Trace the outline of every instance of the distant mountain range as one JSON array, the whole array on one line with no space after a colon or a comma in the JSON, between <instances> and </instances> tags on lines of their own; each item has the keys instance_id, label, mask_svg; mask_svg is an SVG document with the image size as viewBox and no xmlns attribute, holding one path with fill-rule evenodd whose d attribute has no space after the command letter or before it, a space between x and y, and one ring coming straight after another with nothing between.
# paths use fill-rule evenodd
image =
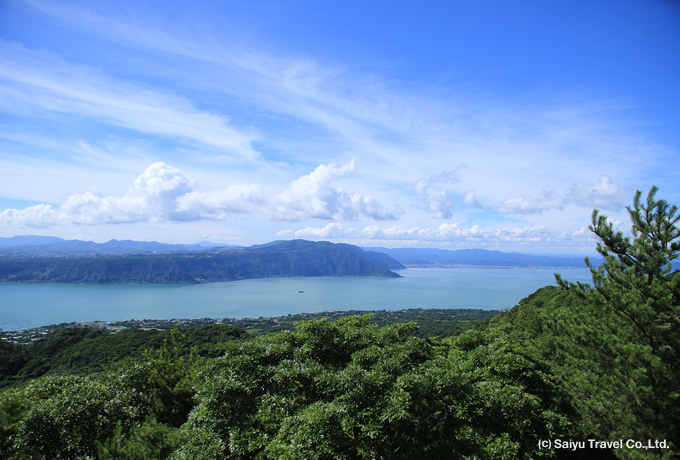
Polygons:
<instances>
[{"instance_id":1,"label":"distant mountain range","mask_svg":"<svg viewBox=\"0 0 680 460\"><path fill-rule=\"evenodd\" d=\"M584 257L564 256L534 255L519 253L510 253L478 249L449 250L428 248L397 248L391 249L379 247L366 247L362 249L383 253L397 260L407 266L466 266L489 267L544 268L585 268ZM598 258L594 257L592 262L597 263Z\"/></svg>"},{"instance_id":2,"label":"distant mountain range","mask_svg":"<svg viewBox=\"0 0 680 460\"><path fill-rule=\"evenodd\" d=\"M58 237L46 236L21 235L8 238L0 238L0 258L16 256L41 257L57 256L134 255L166 254L203 251L221 252L231 249L241 249L245 251L275 251L308 249L318 244L332 245L326 242L316 243L304 240L278 241L247 247L219 244L206 241L193 244L171 244L114 239L104 243L76 240L66 240ZM449 250L429 248L399 248L367 247L361 248L352 245L339 243L334 245L364 260L384 266L391 270L406 268L403 266L464 266L491 267L548 268L585 268L584 257L545 255L537 255L476 249ZM600 259L593 256L592 261L597 264Z\"/></svg>"},{"instance_id":3,"label":"distant mountain range","mask_svg":"<svg viewBox=\"0 0 680 460\"><path fill-rule=\"evenodd\" d=\"M99 245L89 242L44 240L36 239L36 245L17 245L8 251L0 251L0 282L38 282L97 284L182 284L273 277L312 276L367 276L400 277L392 269L405 268L402 264L384 254L364 250L352 245L299 240L274 242L245 248L237 247L218 247L187 250L185 245L182 250L173 245L163 245L159 243L119 242L113 241Z\"/></svg>"},{"instance_id":4,"label":"distant mountain range","mask_svg":"<svg viewBox=\"0 0 680 460\"><path fill-rule=\"evenodd\" d=\"M89 241L73 240L67 240L56 237L46 236L21 235L8 238L0 238L0 254L16 254L53 255L60 254L64 255L113 254L147 253L189 251L198 251L216 247L237 247L239 246L222 245L205 241L194 244L168 244L156 242L144 242L128 240L117 240L113 239L105 243L97 243Z\"/></svg>"}]
</instances>

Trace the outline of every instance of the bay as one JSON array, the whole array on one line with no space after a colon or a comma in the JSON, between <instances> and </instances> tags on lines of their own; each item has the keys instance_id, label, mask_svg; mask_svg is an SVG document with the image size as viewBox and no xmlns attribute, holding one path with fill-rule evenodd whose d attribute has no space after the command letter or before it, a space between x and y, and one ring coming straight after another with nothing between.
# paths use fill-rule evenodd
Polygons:
<instances>
[{"instance_id":1,"label":"bay","mask_svg":"<svg viewBox=\"0 0 680 460\"><path fill-rule=\"evenodd\" d=\"M353 277L303 277L258 279L190 285L86 285L64 284L0 284L0 328L4 330L18 330L68 322L111 321L138 319L204 318L250 318L280 316L290 314L350 310L398 310L412 308L463 308L496 309L511 308L520 300L541 287L554 284L554 270L544 269L434 268L410 268L399 272L403 278ZM558 270L566 280L590 282L590 272L586 270L563 270Z\"/></svg>"}]
</instances>

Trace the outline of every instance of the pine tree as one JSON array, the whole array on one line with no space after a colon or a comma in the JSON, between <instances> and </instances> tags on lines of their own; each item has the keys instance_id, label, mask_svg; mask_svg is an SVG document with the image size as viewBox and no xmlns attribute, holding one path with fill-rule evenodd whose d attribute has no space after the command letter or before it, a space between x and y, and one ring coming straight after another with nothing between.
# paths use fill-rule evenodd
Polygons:
<instances>
[{"instance_id":1,"label":"pine tree","mask_svg":"<svg viewBox=\"0 0 680 460\"><path fill-rule=\"evenodd\" d=\"M598 238L597 250L604 258L603 264L596 266L586 259L594 284L570 283L557 276L558 284L579 295L578 305L561 311L561 329L571 346L565 357L578 372L567 378L579 388L579 396L584 398L583 408L591 413L593 429L600 435L612 434L664 438L673 443L676 451L680 448L680 364L679 356L680 336L680 271L673 268L673 261L680 256L680 235L678 207L655 198L658 189L653 187L643 202L640 190L635 195L633 206L627 207L632 223L632 239L626 236L595 209L590 229Z\"/></svg>"}]
</instances>

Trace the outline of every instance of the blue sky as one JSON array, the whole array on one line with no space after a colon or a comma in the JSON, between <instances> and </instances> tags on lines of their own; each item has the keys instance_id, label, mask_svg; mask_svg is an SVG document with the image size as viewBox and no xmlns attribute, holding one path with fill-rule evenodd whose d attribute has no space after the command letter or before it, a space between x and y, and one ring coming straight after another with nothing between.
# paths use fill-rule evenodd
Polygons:
<instances>
[{"instance_id":1,"label":"blue sky","mask_svg":"<svg viewBox=\"0 0 680 460\"><path fill-rule=\"evenodd\" d=\"M598 208L624 230L630 228L625 208L637 190L660 186L659 197L680 204L677 169L680 164L680 5L673 1L365 2L343 1L134 1L107 2L16 0L0 2L0 235L37 234L102 241L114 238L176 242L210 241L246 245L293 238L347 242L366 246L476 248L543 253L593 253L594 242L587 229L593 208Z\"/></svg>"}]
</instances>

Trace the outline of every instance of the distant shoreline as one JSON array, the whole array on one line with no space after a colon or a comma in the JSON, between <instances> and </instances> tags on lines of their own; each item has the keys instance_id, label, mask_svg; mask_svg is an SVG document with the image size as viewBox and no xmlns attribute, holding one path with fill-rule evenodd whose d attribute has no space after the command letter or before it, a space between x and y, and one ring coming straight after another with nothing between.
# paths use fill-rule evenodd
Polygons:
<instances>
[{"instance_id":1,"label":"distant shoreline","mask_svg":"<svg viewBox=\"0 0 680 460\"><path fill-rule=\"evenodd\" d=\"M247 330L253 329L253 323L285 323L303 321L308 319L328 317L334 319L345 316L375 314L398 316L408 315L425 312L430 315L443 312L450 313L454 312L470 314L472 312L482 317L489 317L497 314L502 310L488 310L476 308L453 308L449 309L433 308L408 308L397 310L341 310L291 314L267 317L229 318L186 318L126 320L110 321L103 320L61 323L16 330L0 330L0 339L13 343L28 344L43 337L52 331L63 328L76 327L87 327L95 329L104 329L110 332L117 332L128 329L151 330L169 330L174 328L183 329L194 326L212 324L225 324L243 328Z\"/></svg>"},{"instance_id":2,"label":"distant shoreline","mask_svg":"<svg viewBox=\"0 0 680 460\"><path fill-rule=\"evenodd\" d=\"M49 285L71 285L94 286L188 286L192 285L234 282L259 279L286 278L312 278L327 277L348 278L352 277L367 278L392 278L394 277L373 274L369 275L334 275L330 274L328 275L304 275L253 277L219 280L198 280L194 282L157 283L151 282L116 282L106 283L98 282L94 283L72 282L58 282L34 280L16 281L8 281L0 280L0 284L5 285L17 284L22 285L28 284ZM406 268L391 270L400 277L404 277L398 273L411 268L446 269L476 269L509 270L558 270L562 269L573 270L589 270L589 267L575 266L510 266L500 265L496 266L488 265L444 264L404 264Z\"/></svg>"},{"instance_id":3,"label":"distant shoreline","mask_svg":"<svg viewBox=\"0 0 680 460\"><path fill-rule=\"evenodd\" d=\"M557 270L561 269L578 270L589 270L588 267L582 266L531 266L509 265L500 265L496 266L490 265L478 265L456 264L404 264L406 268L441 268L445 269L452 268L462 268L485 269L496 269L539 270Z\"/></svg>"},{"instance_id":4,"label":"distant shoreline","mask_svg":"<svg viewBox=\"0 0 680 460\"><path fill-rule=\"evenodd\" d=\"M6 285L11 284L16 284L21 285L28 284L51 285L71 285L94 286L187 286L204 284L223 283L262 279L293 278L318 278L323 277L346 278L354 277L361 278L390 278L403 277L397 273L397 277L373 274L367 275L350 274L346 275L329 274L327 275L295 275L285 276L279 275L259 277L251 277L234 279L216 280L203 280L192 282L163 283L143 282L116 282L106 283L98 282L94 283L72 282L58 282L33 280L19 281L4 281L0 280L0 284ZM495 267L485 267L489 269Z\"/></svg>"}]
</instances>

